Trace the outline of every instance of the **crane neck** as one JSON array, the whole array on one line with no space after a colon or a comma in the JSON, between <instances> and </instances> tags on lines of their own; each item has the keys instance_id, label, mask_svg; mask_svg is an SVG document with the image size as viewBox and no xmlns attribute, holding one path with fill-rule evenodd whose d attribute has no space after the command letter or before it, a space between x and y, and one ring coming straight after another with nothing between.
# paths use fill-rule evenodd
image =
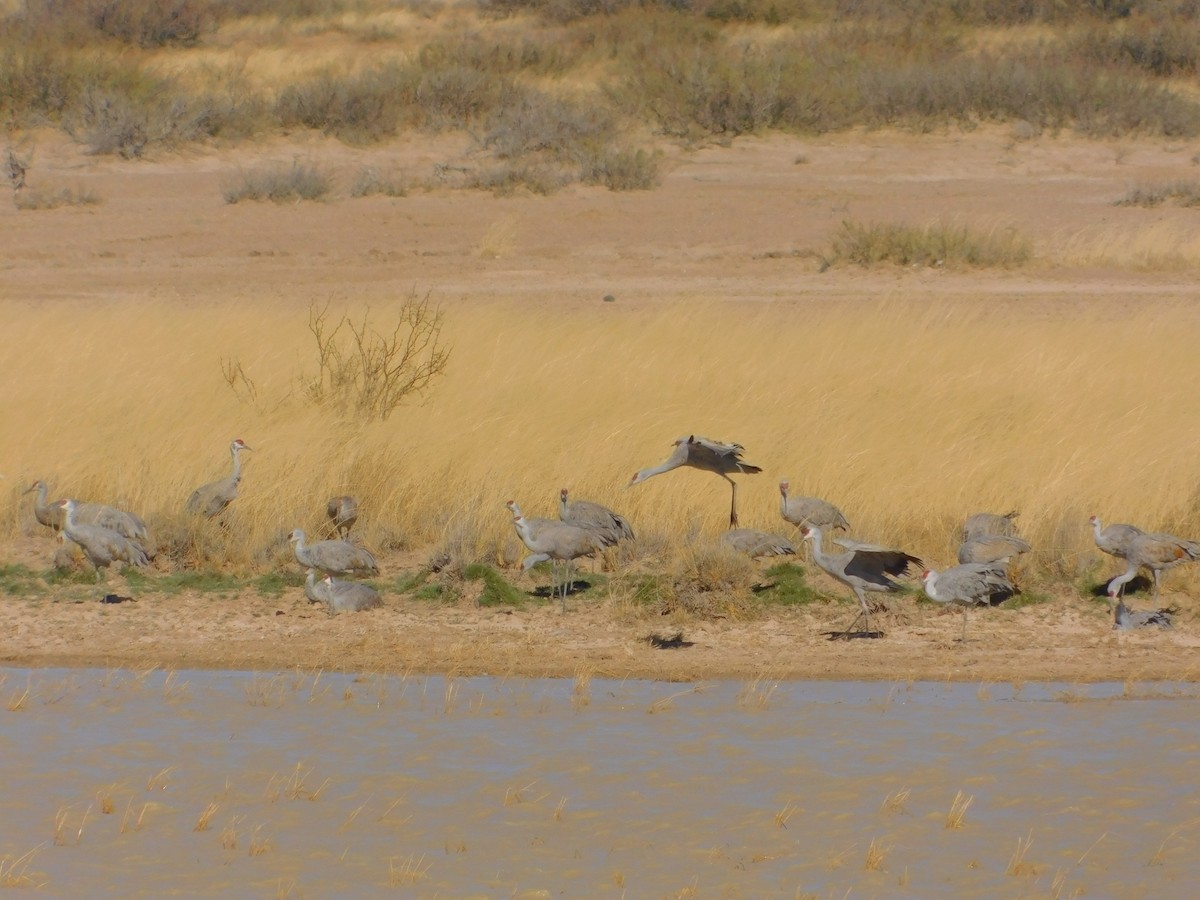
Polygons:
<instances>
[{"instance_id":1,"label":"crane neck","mask_svg":"<svg viewBox=\"0 0 1200 900\"><path fill-rule=\"evenodd\" d=\"M1100 541L1102 537L1102 522L1097 518L1092 523L1093 532L1096 542Z\"/></svg>"},{"instance_id":2,"label":"crane neck","mask_svg":"<svg viewBox=\"0 0 1200 900\"><path fill-rule=\"evenodd\" d=\"M237 445L231 446L232 468L231 478L235 483L240 481L241 466L239 453L240 449Z\"/></svg>"}]
</instances>

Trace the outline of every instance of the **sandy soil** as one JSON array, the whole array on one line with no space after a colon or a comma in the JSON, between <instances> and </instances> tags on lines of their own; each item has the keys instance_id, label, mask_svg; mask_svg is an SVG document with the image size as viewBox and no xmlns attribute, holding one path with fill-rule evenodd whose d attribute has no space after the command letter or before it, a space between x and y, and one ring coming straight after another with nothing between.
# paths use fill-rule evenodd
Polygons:
<instances>
[{"instance_id":1,"label":"sandy soil","mask_svg":"<svg viewBox=\"0 0 1200 900\"><path fill-rule=\"evenodd\" d=\"M1059 139L1018 142L998 131L919 137L876 133L813 139L748 139L677 156L660 190L626 194L579 188L550 197L501 197L451 190L415 191L408 196L289 205L223 203L220 184L257 160L310 158L350 176L364 165L385 163L418 179L432 177L438 164L470 158L465 139L421 139L363 151L315 138L221 150L204 149L137 163L89 156L54 134L40 134L29 184L83 186L103 199L101 206L18 213L9 204L0 208L0 300L39 303L143 298L159 302L202 303L289 297L301 308L333 292L371 299L428 287L452 305L497 299L546 304L595 303L608 293L627 305L701 296L740 302L830 303L919 291L986 302L1002 312L1029 316L1120 315L1134 303L1195 314L1195 272L1037 264L1017 272L819 271L808 251L823 248L842 219L926 222L933 219L1016 226L1042 246L1064 246L1080 235L1104 247L1103 230L1118 220L1112 203L1133 184L1187 176L1196 148L1163 140L1110 144ZM79 598L5 598L0 604L0 660L8 664L328 669L697 679L735 677L1009 680L1195 679L1199 634L1187 596L1163 596L1186 609L1175 632L1115 638L1103 606L1067 597L1018 611L989 610L973 618L971 643L957 643L960 615L896 600L882 640L831 643L820 635L850 618L849 605L783 612L761 622L628 620L583 602L565 616L547 605L520 609L436 608L390 596L383 611L332 619L309 607L298 589L277 600L254 595L139 597L136 603L100 605L98 589ZM1194 210L1120 209L1122 228L1194 231ZM0 561L49 559L48 537L0 546ZM690 647L654 650L646 637L681 631ZM401 574L406 561L385 561L388 576Z\"/></svg>"}]
</instances>

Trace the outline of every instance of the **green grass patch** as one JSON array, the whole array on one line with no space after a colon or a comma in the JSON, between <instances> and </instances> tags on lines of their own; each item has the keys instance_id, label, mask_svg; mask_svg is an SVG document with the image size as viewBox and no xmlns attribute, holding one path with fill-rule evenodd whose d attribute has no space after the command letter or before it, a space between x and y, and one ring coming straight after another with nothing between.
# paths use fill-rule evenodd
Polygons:
<instances>
[{"instance_id":1,"label":"green grass patch","mask_svg":"<svg viewBox=\"0 0 1200 900\"><path fill-rule=\"evenodd\" d=\"M1024 591L1011 597L1000 604L998 608L1009 610L1015 610L1030 606L1039 605L1051 602L1052 599L1050 595L1039 591Z\"/></svg>"},{"instance_id":2,"label":"green grass patch","mask_svg":"<svg viewBox=\"0 0 1200 900\"><path fill-rule=\"evenodd\" d=\"M752 590L761 603L791 606L804 605L829 599L808 585L805 579L803 567L793 562L784 562L774 565L765 571L764 576L769 580L756 585Z\"/></svg>"},{"instance_id":3,"label":"green grass patch","mask_svg":"<svg viewBox=\"0 0 1200 900\"><path fill-rule=\"evenodd\" d=\"M496 606L501 605L516 606L524 603L528 600L528 596L509 583L494 568L482 563L472 563L464 568L464 579L469 580L478 580L483 582L483 590L478 600L479 606Z\"/></svg>"},{"instance_id":4,"label":"green grass patch","mask_svg":"<svg viewBox=\"0 0 1200 900\"><path fill-rule=\"evenodd\" d=\"M43 587L38 574L21 564L0 565L0 592L12 596L24 596L33 593Z\"/></svg>"},{"instance_id":5,"label":"green grass patch","mask_svg":"<svg viewBox=\"0 0 1200 900\"><path fill-rule=\"evenodd\" d=\"M260 595L270 597L279 597L288 589L304 587L306 575L293 571L268 573L253 580L253 586Z\"/></svg>"}]
</instances>

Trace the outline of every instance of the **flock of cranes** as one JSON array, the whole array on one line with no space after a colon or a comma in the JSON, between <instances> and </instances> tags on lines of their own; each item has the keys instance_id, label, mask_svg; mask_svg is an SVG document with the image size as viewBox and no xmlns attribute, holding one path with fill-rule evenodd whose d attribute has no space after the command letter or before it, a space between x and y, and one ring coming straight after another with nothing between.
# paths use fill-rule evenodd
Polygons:
<instances>
[{"instance_id":1,"label":"flock of cranes","mask_svg":"<svg viewBox=\"0 0 1200 900\"><path fill-rule=\"evenodd\" d=\"M840 509L822 498L791 495L787 479L779 482L781 519L797 527L815 565L851 590L859 604L858 614L847 630L829 633L831 637L879 637L870 624L872 609L866 594L899 591L897 578L924 567L920 558L900 550L833 535L851 528ZM1032 549L1015 531L1016 511L1000 515L980 512L964 522L957 565L941 571L925 568L920 575L925 594L935 602L963 607L963 641L970 607L998 602L1018 592L1009 572L1010 560ZM517 535L529 551L522 564L525 571L542 562L551 562L554 594L567 604L573 562L635 537L628 519L596 502L572 500L566 487L559 492L559 519L527 518L513 499L506 503ZM358 503L351 495L330 498L326 511L335 538L308 543L304 530L293 529L289 536L295 561L307 569L305 596L336 611L357 611L380 606L379 594L368 585L334 576L376 576L380 570L373 555L348 537L358 517ZM68 499L48 502L48 485L39 479L25 491L33 494L36 520L57 532L60 540L75 543L98 574L116 562L145 567L154 557L148 531L142 518L111 506ZM1151 570L1157 600L1162 572L1182 563L1200 560L1200 543L1123 524L1104 526L1096 515L1090 519L1097 547L1126 563L1125 571L1110 581L1107 592L1114 614L1114 629L1170 625L1171 610L1131 611L1123 604L1122 591L1142 567ZM689 467L718 474L732 485L729 528L721 537L722 545L753 558L796 554L797 546L784 536L738 527L736 474L757 474L763 470L742 460L744 447L692 435L676 438L672 454L662 464L637 471L629 481L629 487L679 467ZM184 505L186 513L215 519L237 498L242 476L240 454L252 449L238 438L228 446L233 466L228 476L195 489Z\"/></svg>"}]
</instances>

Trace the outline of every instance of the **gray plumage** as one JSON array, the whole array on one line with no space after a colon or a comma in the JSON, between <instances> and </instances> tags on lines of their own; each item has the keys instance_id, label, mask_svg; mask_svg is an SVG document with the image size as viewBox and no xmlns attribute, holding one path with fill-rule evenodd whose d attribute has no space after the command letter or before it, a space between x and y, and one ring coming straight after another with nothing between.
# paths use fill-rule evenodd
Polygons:
<instances>
[{"instance_id":1,"label":"gray plumage","mask_svg":"<svg viewBox=\"0 0 1200 900\"><path fill-rule=\"evenodd\" d=\"M962 564L985 564L1006 563L1013 557L1030 551L1031 545L1019 537L996 534L983 534L963 543L958 550L958 561Z\"/></svg>"},{"instance_id":2,"label":"gray plumage","mask_svg":"<svg viewBox=\"0 0 1200 900\"><path fill-rule=\"evenodd\" d=\"M1134 537L1125 548L1126 571L1109 583L1109 593L1119 595L1125 584L1135 577L1140 567L1151 569L1154 585L1153 597L1157 598L1159 594L1161 573L1180 564L1200 560L1200 542L1193 541L1162 533L1148 534L1143 533Z\"/></svg>"},{"instance_id":3,"label":"gray plumage","mask_svg":"<svg viewBox=\"0 0 1200 900\"><path fill-rule=\"evenodd\" d=\"M849 529L849 524L843 513L834 505L820 498L808 496L789 496L789 480L782 480L779 485L780 495L780 512L783 519L791 524L798 526L808 525L823 530Z\"/></svg>"},{"instance_id":4,"label":"gray plumage","mask_svg":"<svg viewBox=\"0 0 1200 900\"><path fill-rule=\"evenodd\" d=\"M870 608L866 600L865 592L890 592L899 589L900 585L889 577L904 574L912 565L921 566L921 560L902 551L894 550L850 550L842 553L826 554L823 550L821 529L805 525L800 527L802 538L811 543L813 561L829 575L852 589L860 604L861 612L845 633L849 633L861 618L865 621L865 631L870 633L869 616Z\"/></svg>"},{"instance_id":5,"label":"gray plumage","mask_svg":"<svg viewBox=\"0 0 1200 900\"><path fill-rule=\"evenodd\" d=\"M569 490L563 487L560 491L559 518L562 522L591 530L601 535L607 543L614 544L622 540L633 540L634 533L627 519L600 504L584 500L569 501Z\"/></svg>"},{"instance_id":6,"label":"gray plumage","mask_svg":"<svg viewBox=\"0 0 1200 900\"><path fill-rule=\"evenodd\" d=\"M325 596L322 588L318 586L316 578L316 569L310 567L307 569L304 589L306 598L313 603L322 603L326 602Z\"/></svg>"},{"instance_id":7,"label":"gray plumage","mask_svg":"<svg viewBox=\"0 0 1200 900\"><path fill-rule=\"evenodd\" d=\"M139 516L106 504L75 501L75 523L82 525L97 525L116 531L125 537L142 543L148 541L149 535L145 523ZM35 492L34 511L38 523L60 532L63 528L64 512L58 501L47 502L48 486L43 480L37 480L24 493Z\"/></svg>"},{"instance_id":8,"label":"gray plumage","mask_svg":"<svg viewBox=\"0 0 1200 900\"><path fill-rule=\"evenodd\" d=\"M203 515L209 518L217 517L238 495L241 477L240 451L253 450L240 439L234 439L229 446L232 459L232 467L231 474L225 478L202 485L190 495L185 505L186 512L195 515Z\"/></svg>"},{"instance_id":9,"label":"gray plumage","mask_svg":"<svg viewBox=\"0 0 1200 900\"><path fill-rule=\"evenodd\" d=\"M738 473L751 474L761 473L761 468L744 462L741 458L744 448L739 444L722 442L692 435L678 437L674 443L675 449L667 460L657 466L641 470L633 475L628 485L639 484L656 475L684 466L711 472L719 475L731 484L732 492L731 501L730 528L737 527L738 523L736 506L737 484L729 475Z\"/></svg>"},{"instance_id":10,"label":"gray plumage","mask_svg":"<svg viewBox=\"0 0 1200 900\"><path fill-rule=\"evenodd\" d=\"M362 574L377 575L379 571L376 560L370 552L346 541L334 540L320 541L307 545L304 531L298 528L290 533L289 540L293 545L294 556L301 565L329 574Z\"/></svg>"},{"instance_id":11,"label":"gray plumage","mask_svg":"<svg viewBox=\"0 0 1200 900\"><path fill-rule=\"evenodd\" d=\"M330 499L327 503L326 512L335 532L339 538L345 539L358 518L358 501L351 495L342 495Z\"/></svg>"},{"instance_id":12,"label":"gray plumage","mask_svg":"<svg viewBox=\"0 0 1200 900\"><path fill-rule=\"evenodd\" d=\"M719 540L725 546L737 552L745 554L755 559L772 556L795 555L796 549L792 542L781 536L747 528L729 529L721 535Z\"/></svg>"},{"instance_id":13,"label":"gray plumage","mask_svg":"<svg viewBox=\"0 0 1200 900\"><path fill-rule=\"evenodd\" d=\"M990 513L978 513L967 518L962 528L962 542L966 543L986 535L993 535L1015 537L1017 533L1014 521L1019 515L1018 511L1014 510L1002 515Z\"/></svg>"},{"instance_id":14,"label":"gray plumage","mask_svg":"<svg viewBox=\"0 0 1200 900\"><path fill-rule=\"evenodd\" d=\"M1141 529L1129 524L1114 524L1104 528L1099 517L1094 515L1088 519L1093 529L1094 539L1097 547L1106 553L1124 559L1130 544L1137 537L1146 533Z\"/></svg>"},{"instance_id":15,"label":"gray plumage","mask_svg":"<svg viewBox=\"0 0 1200 900\"><path fill-rule=\"evenodd\" d=\"M1002 568L994 564L976 563L965 563L942 571L926 570L922 575L924 591L931 600L944 604L955 604L963 607L963 620L962 641L966 640L967 617L969 606L986 605L1014 594L1016 590Z\"/></svg>"},{"instance_id":16,"label":"gray plumage","mask_svg":"<svg viewBox=\"0 0 1200 900\"><path fill-rule=\"evenodd\" d=\"M566 595L570 587L571 564L575 559L592 555L615 542L596 532L560 521L542 518L527 519L523 515L517 503L511 499L505 504L513 517L513 524L518 536L531 553L523 562L523 568L527 571L539 562L565 563L565 578L561 583L563 610L565 611ZM555 565L555 593L561 586L557 579L557 566Z\"/></svg>"},{"instance_id":17,"label":"gray plumage","mask_svg":"<svg viewBox=\"0 0 1200 900\"><path fill-rule=\"evenodd\" d=\"M95 570L99 579L101 569L105 569L118 561L140 567L148 566L149 561L143 548L134 540L128 538L116 531L99 525L77 523L75 517L76 508L73 500L66 499L57 502L64 512L63 534L78 545Z\"/></svg>"},{"instance_id":18,"label":"gray plumage","mask_svg":"<svg viewBox=\"0 0 1200 900\"><path fill-rule=\"evenodd\" d=\"M1127 631L1143 627L1173 628L1173 616L1175 609L1165 609L1138 611L1128 609L1120 599L1110 592L1110 601L1115 600L1113 630Z\"/></svg>"},{"instance_id":19,"label":"gray plumage","mask_svg":"<svg viewBox=\"0 0 1200 900\"><path fill-rule=\"evenodd\" d=\"M332 612L359 612L380 607L382 603L380 595L371 586L358 582L336 580L330 575L326 575L317 587L320 597Z\"/></svg>"}]
</instances>

